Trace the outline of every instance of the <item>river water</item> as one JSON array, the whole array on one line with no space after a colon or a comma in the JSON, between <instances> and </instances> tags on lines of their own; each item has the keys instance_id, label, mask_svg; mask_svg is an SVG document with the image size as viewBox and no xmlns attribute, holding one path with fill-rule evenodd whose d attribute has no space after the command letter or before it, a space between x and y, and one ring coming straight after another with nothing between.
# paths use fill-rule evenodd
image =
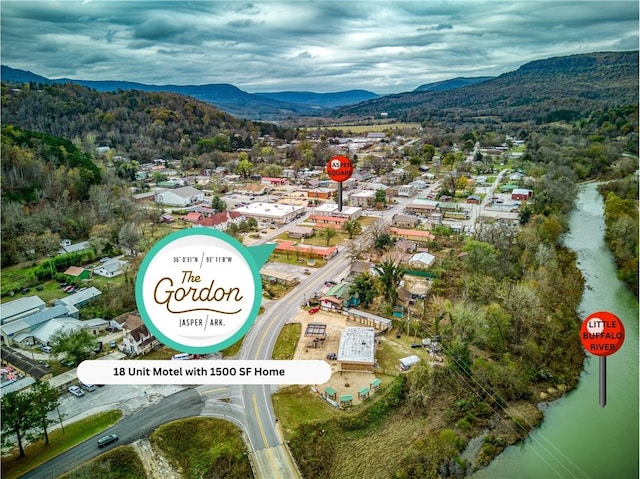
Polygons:
<instances>
[{"instance_id":1,"label":"river water","mask_svg":"<svg viewBox=\"0 0 640 479\"><path fill-rule=\"evenodd\" d=\"M586 281L585 290L578 312L583 319L595 311L610 311L621 319L626 333L624 344L620 350L607 358L607 405L603 409L599 404L599 361L597 357L587 354L584 369L577 388L547 407L542 425L534 431L524 444L509 447L486 468L472 475L474 479L528 478L535 479L570 478L635 479L639 478L639 407L638 300L616 277L615 263L603 240L605 227L603 217L604 205L595 183L581 185L575 209L570 216L569 233L565 236L564 244L577 253L579 266Z\"/></svg>"}]
</instances>

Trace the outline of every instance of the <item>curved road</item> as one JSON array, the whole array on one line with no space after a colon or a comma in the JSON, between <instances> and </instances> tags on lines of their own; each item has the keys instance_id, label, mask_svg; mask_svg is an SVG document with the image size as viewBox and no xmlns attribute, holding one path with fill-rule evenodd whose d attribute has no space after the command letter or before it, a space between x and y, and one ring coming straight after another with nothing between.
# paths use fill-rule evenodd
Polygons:
<instances>
[{"instance_id":1,"label":"curved road","mask_svg":"<svg viewBox=\"0 0 640 479\"><path fill-rule=\"evenodd\" d=\"M252 465L257 478L289 479L301 477L291 455L279 434L270 395L277 390L277 386L265 385L204 385L194 388L188 388L166 397L157 404L126 417L100 435L115 433L119 435L119 442L99 450L95 443L97 436L84 442L21 477L47 479L58 476L84 463L117 444L126 444L147 436L158 426L176 419L200 415L216 417L228 420L240 427L252 452ZM239 359L271 359L274 346L284 324L296 315L304 300L320 289L326 280L343 277L349 262L347 248L343 247L327 265L308 276L290 293L271 305L257 320L244 339L239 355ZM393 215L401 211L408 200L404 198L383 214L378 221L385 225L389 224ZM373 242L370 228L352 241L360 243Z\"/></svg>"},{"instance_id":2,"label":"curved road","mask_svg":"<svg viewBox=\"0 0 640 479\"><path fill-rule=\"evenodd\" d=\"M155 406L142 409L137 413L124 418L111 428L63 453L21 477L31 479L50 479L58 476L88 461L120 443L130 443L142 437L146 437L158 426L176 419L200 415L203 408L201 396L193 389L186 389L163 399ZM103 449L98 448L96 443L97 437L113 433L117 433L119 441Z\"/></svg>"}]
</instances>

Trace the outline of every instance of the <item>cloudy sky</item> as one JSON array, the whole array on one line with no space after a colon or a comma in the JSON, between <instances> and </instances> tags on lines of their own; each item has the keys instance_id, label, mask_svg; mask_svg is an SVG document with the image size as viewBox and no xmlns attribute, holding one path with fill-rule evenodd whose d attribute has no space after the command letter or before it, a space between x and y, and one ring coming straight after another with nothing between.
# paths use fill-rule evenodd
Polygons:
<instances>
[{"instance_id":1,"label":"cloudy sky","mask_svg":"<svg viewBox=\"0 0 640 479\"><path fill-rule=\"evenodd\" d=\"M472 1L468 0L434 1L308 1L155 1L67 0L51 1L1 0L1 63L52 78L69 78L89 80L124 80L155 84L185 84L230 83L248 92L296 90L327 92L359 88L385 94L412 90L422 84L462 76L500 75L533 60L579 53L638 49L638 1Z\"/></svg>"}]
</instances>

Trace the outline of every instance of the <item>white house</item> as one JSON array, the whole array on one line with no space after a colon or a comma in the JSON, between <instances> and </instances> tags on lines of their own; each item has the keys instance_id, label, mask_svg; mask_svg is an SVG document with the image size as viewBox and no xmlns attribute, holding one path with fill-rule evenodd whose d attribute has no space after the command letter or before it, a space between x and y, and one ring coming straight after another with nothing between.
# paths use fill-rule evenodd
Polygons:
<instances>
[{"instance_id":1,"label":"white house","mask_svg":"<svg viewBox=\"0 0 640 479\"><path fill-rule=\"evenodd\" d=\"M155 202L162 204L173 206L185 207L191 205L203 202L205 197L204 192L197 189L191 186L183 186L185 187L158 191L155 197Z\"/></svg>"},{"instance_id":2,"label":"white house","mask_svg":"<svg viewBox=\"0 0 640 479\"><path fill-rule=\"evenodd\" d=\"M124 272L124 268L128 262L115 259L110 259L98 267L93 270L94 274L105 277L110 278L120 275Z\"/></svg>"},{"instance_id":3,"label":"white house","mask_svg":"<svg viewBox=\"0 0 640 479\"><path fill-rule=\"evenodd\" d=\"M434 256L426 252L421 252L411 256L409 262L416 264L420 266L427 267L431 265L435 259Z\"/></svg>"},{"instance_id":4,"label":"white house","mask_svg":"<svg viewBox=\"0 0 640 479\"><path fill-rule=\"evenodd\" d=\"M415 195L417 191L417 187L411 184L407 184L409 185L403 185L399 186L398 191L398 196L407 197L411 197Z\"/></svg>"},{"instance_id":5,"label":"white house","mask_svg":"<svg viewBox=\"0 0 640 479\"><path fill-rule=\"evenodd\" d=\"M351 204L355 207L366 208L372 207L375 203L375 191L367 190L352 194L350 197Z\"/></svg>"},{"instance_id":6,"label":"white house","mask_svg":"<svg viewBox=\"0 0 640 479\"><path fill-rule=\"evenodd\" d=\"M147 328L144 324L133 330L126 332L123 337L122 345L122 349L126 354L135 355L145 354L152 350L159 342Z\"/></svg>"}]
</instances>

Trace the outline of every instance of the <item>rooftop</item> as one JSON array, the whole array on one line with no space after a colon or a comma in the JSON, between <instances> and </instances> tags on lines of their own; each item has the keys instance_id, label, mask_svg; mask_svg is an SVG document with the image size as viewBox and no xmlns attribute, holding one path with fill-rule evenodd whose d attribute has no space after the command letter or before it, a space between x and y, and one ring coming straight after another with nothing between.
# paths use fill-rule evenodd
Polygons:
<instances>
[{"instance_id":1,"label":"rooftop","mask_svg":"<svg viewBox=\"0 0 640 479\"><path fill-rule=\"evenodd\" d=\"M0 309L0 319L3 324L8 319L18 316L22 316L31 311L44 308L45 302L39 297L34 295L34 296L23 297L15 300L4 303Z\"/></svg>"},{"instance_id":2,"label":"rooftop","mask_svg":"<svg viewBox=\"0 0 640 479\"><path fill-rule=\"evenodd\" d=\"M366 327L346 327L341 334L338 356L338 361L347 362L374 363L375 343L374 329Z\"/></svg>"},{"instance_id":3,"label":"rooftop","mask_svg":"<svg viewBox=\"0 0 640 479\"><path fill-rule=\"evenodd\" d=\"M247 215L257 215L277 217L282 217L298 211L303 212L305 208L297 206L278 204L276 203L261 202L257 203L254 203L237 208L233 211Z\"/></svg>"}]
</instances>

